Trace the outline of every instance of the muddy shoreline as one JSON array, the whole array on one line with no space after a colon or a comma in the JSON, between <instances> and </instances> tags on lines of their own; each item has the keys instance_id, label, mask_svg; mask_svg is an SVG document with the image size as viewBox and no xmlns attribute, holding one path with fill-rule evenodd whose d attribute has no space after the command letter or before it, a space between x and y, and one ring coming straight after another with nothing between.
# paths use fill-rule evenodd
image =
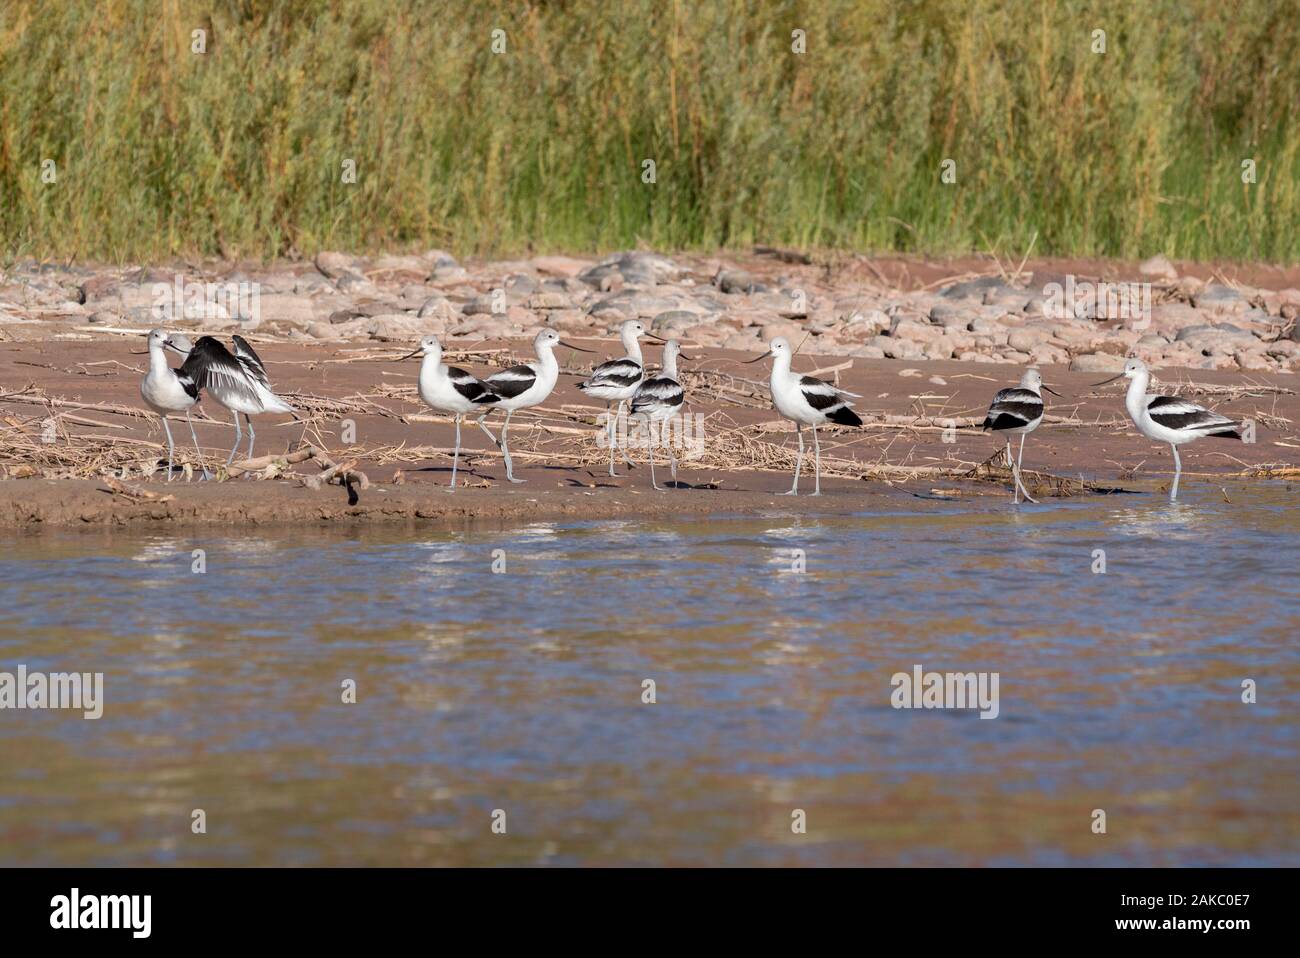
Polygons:
<instances>
[{"instance_id":1,"label":"muddy shoreline","mask_svg":"<svg viewBox=\"0 0 1300 958\"><path fill-rule=\"evenodd\" d=\"M945 499L1009 502L1010 486L995 472L981 480L961 477L998 452L1000 442L977 428L991 394L1019 377L1018 366L857 359L834 374L842 387L860 395L863 429L823 431L823 497L778 497L789 486L795 446L793 432L763 403L720 405L697 391L687 412L701 414L706 462L683 459L677 489L652 491L644 449L633 449L634 470L619 462L617 479L608 478L608 452L598 444L597 409L582 406L577 372L563 376L552 401L516 418L512 434L521 486L506 486L499 454L473 426L465 428L459 489L448 492L452 423L420 407L414 391L415 363L356 361L350 347L268 343L262 352L279 387L306 411L314 398L349 397L369 408L265 418L258 426L258 453L284 453L306 438L365 472L370 484L349 507L347 490L334 484L312 489L302 484L319 471L312 462L297 463L275 478L166 482L154 459L165 451L159 420L140 411L137 386L143 367L133 339L119 337L105 343L53 342L0 345L0 375L8 393L25 378L23 402L0 400L0 413L12 434L37 435L52 418L57 422L56 443L35 447L37 457L74 443L115 464L101 473L79 477L66 465L4 463L0 491L0 528L255 526L283 523L427 522L447 527L469 523L764 513L839 514L878 509L943 508ZM1044 377L1066 398L1050 400L1049 419L1026 443L1025 469L1036 495L1054 493L1040 473L1149 492L1164 488L1172 464L1168 450L1141 438L1125 418L1118 388L1090 389L1098 376L1045 366ZM1290 483L1300 468L1300 403L1286 375L1245 377L1222 370L1161 370L1162 383L1237 417L1258 420L1255 444L1207 440L1184 447L1184 490L1210 480L1223 484L1271 473ZM206 461L215 469L233 441L232 426L209 401L195 422ZM708 349L694 365L694 370L733 370L748 354ZM839 365L841 358L801 354L795 366L806 370ZM176 428L178 462L194 462L182 421ZM811 461L806 459L800 493L812 490ZM522 344L504 341L478 347L519 352ZM728 456L761 455L762 462L730 462ZM670 478L659 453L657 477L665 485ZM355 443L342 442L344 429L355 431Z\"/></svg>"}]
</instances>

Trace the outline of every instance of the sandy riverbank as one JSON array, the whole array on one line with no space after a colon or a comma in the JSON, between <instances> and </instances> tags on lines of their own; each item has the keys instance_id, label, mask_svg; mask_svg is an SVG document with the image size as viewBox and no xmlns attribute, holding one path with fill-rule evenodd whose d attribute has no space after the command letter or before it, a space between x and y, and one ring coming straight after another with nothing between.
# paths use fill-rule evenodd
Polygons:
<instances>
[{"instance_id":1,"label":"sandy riverbank","mask_svg":"<svg viewBox=\"0 0 1300 958\"><path fill-rule=\"evenodd\" d=\"M95 524L266 523L281 521L469 521L750 513L771 509L841 513L944 496L1009 496L1003 477L962 478L998 451L998 441L977 428L993 392L1018 380L1021 366L950 361L912 362L801 354L795 368L818 371L859 395L864 428L823 433L824 493L820 500L774 496L789 486L795 437L767 405L760 366L738 366L750 353L699 347L686 367L694 426L703 434L699 458L682 461L681 486L664 494L651 491L644 449L632 450L638 468L607 477L608 452L597 444L599 413L574 387L591 360L577 353L560 356L567 369L550 401L513 421L512 445L523 486L506 486L500 456L473 425L465 428L460 490L447 492L453 426L421 406L415 394L416 360L398 364L401 346L273 342L258 343L275 383L302 411L298 417L264 417L258 425L258 454L282 454L306 440L365 475L366 488L354 482L355 504L340 485L309 489L302 482L321 471L311 460L286 467L282 476L214 482L164 482L156 457L165 450L159 420L143 412L138 393L143 337L103 334L90 341L52 339L0 345L0 424L6 441L0 459L0 525L11 529ZM1124 415L1119 385L1091 390L1100 375L1044 365L1044 379L1066 397L1050 400L1048 421L1027 444L1025 464L1035 494L1080 493L1079 478L1154 490L1170 474L1170 452L1138 436ZM1168 368L1159 372L1162 385L1258 425L1254 445L1205 439L1184 453L1185 483L1271 474L1294 479L1300 466L1300 404L1290 375ZM215 468L234 438L222 409L207 401L194 418L206 460ZM488 340L453 359L482 372L524 353L524 342ZM195 460L183 422L173 430L183 462ZM610 340L587 341L610 356L617 348ZM1075 480L1063 487L1029 470ZM802 489L811 491L810 461Z\"/></svg>"}]
</instances>

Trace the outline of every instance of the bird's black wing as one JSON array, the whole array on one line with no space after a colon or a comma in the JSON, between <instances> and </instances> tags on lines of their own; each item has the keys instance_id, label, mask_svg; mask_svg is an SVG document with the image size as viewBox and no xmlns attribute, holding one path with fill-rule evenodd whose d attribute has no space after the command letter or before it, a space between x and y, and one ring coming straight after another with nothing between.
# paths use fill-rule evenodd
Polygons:
<instances>
[{"instance_id":1,"label":"bird's black wing","mask_svg":"<svg viewBox=\"0 0 1300 958\"><path fill-rule=\"evenodd\" d=\"M260 406L260 402L244 371L244 366L217 340L210 336L204 336L197 341L179 372L189 377L199 389L208 390L219 402L224 398L241 398L252 404Z\"/></svg>"},{"instance_id":2,"label":"bird's black wing","mask_svg":"<svg viewBox=\"0 0 1300 958\"><path fill-rule=\"evenodd\" d=\"M1031 390L1015 387L1001 390L996 394L983 424L984 429L1002 430L1026 426L1043 416L1044 407L1041 397Z\"/></svg>"},{"instance_id":3,"label":"bird's black wing","mask_svg":"<svg viewBox=\"0 0 1300 958\"><path fill-rule=\"evenodd\" d=\"M512 399L527 391L536 382L537 374L531 366L525 364L510 367L492 375L485 381L485 385L498 399ZM486 400L480 399L474 401L482 403Z\"/></svg>"},{"instance_id":4,"label":"bird's black wing","mask_svg":"<svg viewBox=\"0 0 1300 958\"><path fill-rule=\"evenodd\" d=\"M265 367L260 358L250 345L242 336L236 334L232 336L235 357L250 379L259 383L269 390L270 386Z\"/></svg>"},{"instance_id":5,"label":"bird's black wing","mask_svg":"<svg viewBox=\"0 0 1300 958\"><path fill-rule=\"evenodd\" d=\"M499 397L495 394L479 379L467 371L456 367L448 367L448 376L455 390L466 399L472 402L492 403L498 401Z\"/></svg>"},{"instance_id":6,"label":"bird's black wing","mask_svg":"<svg viewBox=\"0 0 1300 958\"><path fill-rule=\"evenodd\" d=\"M1169 429L1209 433L1217 430L1226 433L1235 433L1237 425L1233 420L1190 401L1173 396L1157 396L1149 400L1147 408L1152 422Z\"/></svg>"}]
</instances>

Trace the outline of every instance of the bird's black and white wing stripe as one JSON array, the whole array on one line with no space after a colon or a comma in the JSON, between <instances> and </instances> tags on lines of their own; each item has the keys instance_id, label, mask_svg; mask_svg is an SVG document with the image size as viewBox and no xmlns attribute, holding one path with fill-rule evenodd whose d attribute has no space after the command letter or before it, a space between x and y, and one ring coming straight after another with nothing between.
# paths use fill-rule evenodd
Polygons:
<instances>
[{"instance_id":1,"label":"bird's black and white wing stripe","mask_svg":"<svg viewBox=\"0 0 1300 958\"><path fill-rule=\"evenodd\" d=\"M269 391L271 390L265 366L251 346L242 336L235 334L232 338L234 349L234 356L250 380L261 385Z\"/></svg>"},{"instance_id":2,"label":"bird's black and white wing stripe","mask_svg":"<svg viewBox=\"0 0 1300 958\"><path fill-rule=\"evenodd\" d=\"M1174 431L1222 436L1237 436L1238 425L1235 421L1187 400L1169 396L1156 396L1147 399L1147 412L1155 424Z\"/></svg>"},{"instance_id":3,"label":"bird's black and white wing stripe","mask_svg":"<svg viewBox=\"0 0 1300 958\"><path fill-rule=\"evenodd\" d=\"M601 364L594 369L590 377L577 387L581 390L600 388L625 389L634 385L642 378L644 371L640 364L629 358L623 358Z\"/></svg>"},{"instance_id":4,"label":"bird's black and white wing stripe","mask_svg":"<svg viewBox=\"0 0 1300 958\"><path fill-rule=\"evenodd\" d=\"M861 419L851 410L851 404L843 393L831 383L809 376L801 376L799 380L800 393L809 406L826 416L829 421L844 425L861 425Z\"/></svg>"},{"instance_id":5,"label":"bird's black and white wing stripe","mask_svg":"<svg viewBox=\"0 0 1300 958\"><path fill-rule=\"evenodd\" d=\"M476 377L467 371L456 367L448 367L448 377L454 388L459 394L469 401L484 404L496 403L501 398Z\"/></svg>"},{"instance_id":6,"label":"bird's black and white wing stripe","mask_svg":"<svg viewBox=\"0 0 1300 958\"><path fill-rule=\"evenodd\" d=\"M199 387L190 373L186 373L183 366L175 371L176 379L187 394L193 399L197 401L199 398Z\"/></svg>"},{"instance_id":7,"label":"bird's black and white wing stripe","mask_svg":"<svg viewBox=\"0 0 1300 958\"><path fill-rule=\"evenodd\" d=\"M673 378L660 377L644 381L631 399L631 411L633 415L647 415L678 409L684 401L684 388Z\"/></svg>"},{"instance_id":8,"label":"bird's black and white wing stripe","mask_svg":"<svg viewBox=\"0 0 1300 958\"><path fill-rule=\"evenodd\" d=\"M1043 417L1044 405L1040 396L1032 390L1016 387L1001 390L996 394L983 424L983 429L1001 430L1019 428L1030 425Z\"/></svg>"},{"instance_id":9,"label":"bird's black and white wing stripe","mask_svg":"<svg viewBox=\"0 0 1300 958\"><path fill-rule=\"evenodd\" d=\"M222 397L241 399L253 406L261 406L256 390L247 377L244 367L237 358L217 340L210 336L204 336L197 341L179 372L189 377L199 389L206 389L220 401Z\"/></svg>"},{"instance_id":10,"label":"bird's black and white wing stripe","mask_svg":"<svg viewBox=\"0 0 1300 958\"><path fill-rule=\"evenodd\" d=\"M522 394L532 387L537 380L537 374L531 365L524 364L507 368L488 377L485 384L492 394L493 398L480 398L473 400L482 405L504 399L512 399Z\"/></svg>"}]
</instances>

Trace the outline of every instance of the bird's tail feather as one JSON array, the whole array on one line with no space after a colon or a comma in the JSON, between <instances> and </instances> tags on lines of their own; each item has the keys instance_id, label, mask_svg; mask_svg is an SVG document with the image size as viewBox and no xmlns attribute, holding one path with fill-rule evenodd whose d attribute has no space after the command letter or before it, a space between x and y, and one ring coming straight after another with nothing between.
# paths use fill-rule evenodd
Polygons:
<instances>
[{"instance_id":1,"label":"bird's tail feather","mask_svg":"<svg viewBox=\"0 0 1300 958\"><path fill-rule=\"evenodd\" d=\"M833 413L829 416L829 420L834 423L847 426L861 426L863 423L859 416L848 406L844 406Z\"/></svg>"}]
</instances>

